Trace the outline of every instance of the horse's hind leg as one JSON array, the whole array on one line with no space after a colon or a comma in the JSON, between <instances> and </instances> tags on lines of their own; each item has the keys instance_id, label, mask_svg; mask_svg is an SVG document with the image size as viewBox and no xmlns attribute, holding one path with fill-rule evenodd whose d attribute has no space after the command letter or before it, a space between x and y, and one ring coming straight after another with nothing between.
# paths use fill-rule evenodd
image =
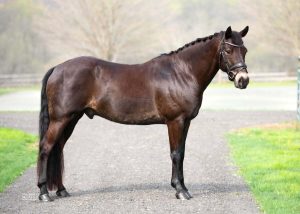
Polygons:
<instances>
[{"instance_id":1,"label":"horse's hind leg","mask_svg":"<svg viewBox=\"0 0 300 214\"><path fill-rule=\"evenodd\" d=\"M61 157L61 164L63 164L63 149L65 145L65 144L71 135L77 123L81 117L82 117L83 113L79 113L81 114L74 115L73 119L71 120L65 128L61 137L60 136L59 146ZM67 192L67 191L64 185L63 186L62 176L60 176L58 182L56 195L59 197L67 197L71 195Z\"/></svg>"},{"instance_id":2,"label":"horse's hind leg","mask_svg":"<svg viewBox=\"0 0 300 214\"><path fill-rule=\"evenodd\" d=\"M171 184L176 190L176 197L179 199L188 199L192 198L192 197L188 191L184 183L183 166L184 157L185 149L185 142L187 135L190 123L190 121L189 120L185 120L181 118L171 121L167 123L168 127L170 146L171 154L170 154L172 162L172 173Z\"/></svg>"},{"instance_id":3,"label":"horse's hind leg","mask_svg":"<svg viewBox=\"0 0 300 214\"><path fill-rule=\"evenodd\" d=\"M56 144L62 134L62 132L68 123L70 118L65 118L55 121L51 121L49 125L48 129L45 134L40 145L40 148L38 160L38 186L40 189L40 194L39 199L43 201L53 201L49 196L48 190L47 189L47 185L51 190L58 182L54 174L50 174L51 172L55 172L55 170L62 170L57 168L57 166L60 166L55 159L57 156L57 146ZM49 162L48 161L49 156L51 156ZM52 149L55 147L55 150Z\"/></svg>"}]
</instances>

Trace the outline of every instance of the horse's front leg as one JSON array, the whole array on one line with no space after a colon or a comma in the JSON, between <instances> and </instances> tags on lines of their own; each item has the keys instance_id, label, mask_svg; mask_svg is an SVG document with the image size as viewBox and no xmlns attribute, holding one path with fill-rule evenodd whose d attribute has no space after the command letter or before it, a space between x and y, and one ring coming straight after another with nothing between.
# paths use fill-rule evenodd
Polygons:
<instances>
[{"instance_id":1,"label":"horse's front leg","mask_svg":"<svg viewBox=\"0 0 300 214\"><path fill-rule=\"evenodd\" d=\"M176 119L167 123L169 136L170 148L170 152L172 163L172 173L171 184L176 190L176 198L181 199L188 199L192 198L192 197L185 186L184 181L183 169L183 165L185 150L185 143L190 123L190 120L187 120L183 118L178 118Z\"/></svg>"}]
</instances>

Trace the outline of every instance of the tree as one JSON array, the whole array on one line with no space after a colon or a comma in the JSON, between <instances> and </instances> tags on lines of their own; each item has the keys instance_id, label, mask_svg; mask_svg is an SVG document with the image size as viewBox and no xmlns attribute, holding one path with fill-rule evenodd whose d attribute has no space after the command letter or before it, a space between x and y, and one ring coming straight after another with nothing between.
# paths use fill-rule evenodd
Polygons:
<instances>
[{"instance_id":1,"label":"tree","mask_svg":"<svg viewBox=\"0 0 300 214\"><path fill-rule=\"evenodd\" d=\"M38 9L35 5L33 0L12 0L0 3L0 61L1 73L31 73L36 72L42 69L42 66L47 57L47 53L40 39L33 29L33 18L36 13L38 13Z\"/></svg>"},{"instance_id":2,"label":"tree","mask_svg":"<svg viewBox=\"0 0 300 214\"><path fill-rule=\"evenodd\" d=\"M177 30L179 35L186 35L185 43L197 37L202 37L220 30L224 30L231 25L235 31L243 29L246 25L250 25L250 32L244 39L249 52L247 55L246 61L251 72L273 72L290 71L294 73L297 61L296 59L300 52L299 48L300 28L300 19L299 15L300 7L300 1L296 0L280 0L276 1L268 0L263 1L257 0L246 0L242 1L230 0L211 1L207 0L192 0L188 1L176 0L177 16L175 23L178 25L173 29Z\"/></svg>"},{"instance_id":3,"label":"tree","mask_svg":"<svg viewBox=\"0 0 300 214\"><path fill-rule=\"evenodd\" d=\"M168 17L165 12L166 4L160 3L156 0L151 1L133 0L124 1L122 0L80 0L76 1L68 0L61 1L57 0L53 0L51 4L46 4L44 16L40 21L39 29L45 39L49 45L57 54L68 53L62 57L67 58L80 55L90 55L111 61L126 62L135 62L143 60L155 55L161 47L160 42L163 35L159 30ZM159 4L159 8L154 6Z\"/></svg>"},{"instance_id":4,"label":"tree","mask_svg":"<svg viewBox=\"0 0 300 214\"><path fill-rule=\"evenodd\" d=\"M255 43L257 59L260 60L260 64L267 66L268 69L272 71L280 71L282 70L294 73L297 65L297 58L300 54L300 19L299 15L300 7L300 2L296 0L279 0L275 2L271 0L260 1L256 0L252 1L241 3L241 8L248 14L249 20L251 20L256 29L255 33L253 36L252 43Z\"/></svg>"},{"instance_id":5,"label":"tree","mask_svg":"<svg viewBox=\"0 0 300 214\"><path fill-rule=\"evenodd\" d=\"M270 43L274 42L279 54L284 55L295 56L300 55L300 19L299 15L300 7L300 2L296 0L277 0L275 5L271 0L266 1L260 1L252 5L252 12L255 10L262 22L260 26L267 35L265 35L265 42Z\"/></svg>"}]
</instances>

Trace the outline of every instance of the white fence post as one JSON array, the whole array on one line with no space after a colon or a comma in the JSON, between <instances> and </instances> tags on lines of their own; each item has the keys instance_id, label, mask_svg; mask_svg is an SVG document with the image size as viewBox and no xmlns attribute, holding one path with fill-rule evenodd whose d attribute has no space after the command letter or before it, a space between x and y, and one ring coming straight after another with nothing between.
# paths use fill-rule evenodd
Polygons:
<instances>
[{"instance_id":1,"label":"white fence post","mask_svg":"<svg viewBox=\"0 0 300 214\"><path fill-rule=\"evenodd\" d=\"M298 58L299 63L298 64L297 74L298 78L297 83L298 87L297 85L297 117L300 122L300 55Z\"/></svg>"}]
</instances>

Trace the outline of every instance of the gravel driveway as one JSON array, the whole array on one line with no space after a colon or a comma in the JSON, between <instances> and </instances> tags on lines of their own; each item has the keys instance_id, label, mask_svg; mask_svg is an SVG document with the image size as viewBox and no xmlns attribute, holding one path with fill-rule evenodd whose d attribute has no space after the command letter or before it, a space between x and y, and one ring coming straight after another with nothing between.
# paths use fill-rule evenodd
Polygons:
<instances>
[{"instance_id":1,"label":"gravel driveway","mask_svg":"<svg viewBox=\"0 0 300 214\"><path fill-rule=\"evenodd\" d=\"M4 193L0 194L0 213L138 213L251 213L259 213L259 209L255 203L245 183L237 173L236 167L231 163L227 144L224 137L225 133L233 129L261 124L295 120L295 112L281 112L253 111L249 112L237 111L202 111L192 123L187 140L186 155L184 166L185 170L185 181L187 186L194 198L189 201L182 201L175 199L175 190L170 186L171 170L167 132L167 127L162 125L144 126L129 126L113 123L97 117L90 121L86 116L81 119L65 148L65 185L73 197L58 199L50 203L41 203L37 200L38 192L36 185L36 171L35 166L29 169L8 188ZM37 133L38 113L0 113L0 126L16 127L32 133Z\"/></svg>"}]
</instances>

